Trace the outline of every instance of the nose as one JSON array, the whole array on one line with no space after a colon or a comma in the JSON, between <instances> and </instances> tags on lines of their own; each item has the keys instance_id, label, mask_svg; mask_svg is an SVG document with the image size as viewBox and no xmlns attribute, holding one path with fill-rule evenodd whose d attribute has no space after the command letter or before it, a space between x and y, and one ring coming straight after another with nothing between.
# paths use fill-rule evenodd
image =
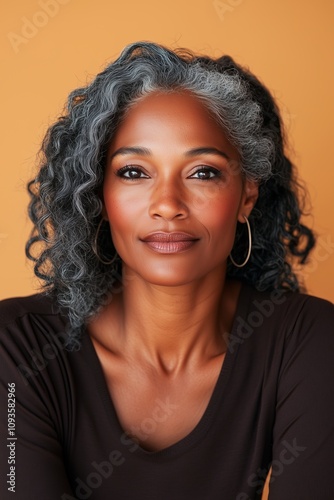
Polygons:
<instances>
[{"instance_id":1,"label":"nose","mask_svg":"<svg viewBox=\"0 0 334 500\"><path fill-rule=\"evenodd\" d=\"M155 188L152 194L149 210L149 215L153 218L162 218L166 220L173 220L174 218L185 219L188 215L188 208L185 201L185 194L181 186L176 182L171 180L167 181L166 180L159 183Z\"/></svg>"}]
</instances>

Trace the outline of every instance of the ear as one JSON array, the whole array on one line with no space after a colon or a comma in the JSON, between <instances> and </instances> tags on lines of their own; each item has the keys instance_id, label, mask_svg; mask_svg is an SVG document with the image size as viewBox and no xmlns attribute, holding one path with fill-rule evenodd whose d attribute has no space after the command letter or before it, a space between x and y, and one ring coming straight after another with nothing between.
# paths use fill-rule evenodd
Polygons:
<instances>
[{"instance_id":1,"label":"ear","mask_svg":"<svg viewBox=\"0 0 334 500\"><path fill-rule=\"evenodd\" d=\"M258 188L258 182L246 179L244 182L243 193L239 208L238 217L238 222L244 223L245 221L244 216L249 217L250 214L257 201L259 193Z\"/></svg>"}]
</instances>

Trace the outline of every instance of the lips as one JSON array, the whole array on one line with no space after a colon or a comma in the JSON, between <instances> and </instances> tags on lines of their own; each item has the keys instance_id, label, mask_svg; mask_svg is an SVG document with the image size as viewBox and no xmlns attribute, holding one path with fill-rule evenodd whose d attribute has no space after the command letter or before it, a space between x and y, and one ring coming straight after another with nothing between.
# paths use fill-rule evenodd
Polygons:
<instances>
[{"instance_id":1,"label":"lips","mask_svg":"<svg viewBox=\"0 0 334 500\"><path fill-rule=\"evenodd\" d=\"M147 235L141 240L146 243L153 250L160 253L176 253L184 251L192 247L199 239L188 233L178 232L167 233L165 232L157 232Z\"/></svg>"},{"instance_id":2,"label":"lips","mask_svg":"<svg viewBox=\"0 0 334 500\"><path fill-rule=\"evenodd\" d=\"M152 233L143 238L143 241L150 242L171 242L190 241L194 241L198 239L191 235L187 233L179 232L166 233L164 232L155 232L157 233Z\"/></svg>"}]
</instances>

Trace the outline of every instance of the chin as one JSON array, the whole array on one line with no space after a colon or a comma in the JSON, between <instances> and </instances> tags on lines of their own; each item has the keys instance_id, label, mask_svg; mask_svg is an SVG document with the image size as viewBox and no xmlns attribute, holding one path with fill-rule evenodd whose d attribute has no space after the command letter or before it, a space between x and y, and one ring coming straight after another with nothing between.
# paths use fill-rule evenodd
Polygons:
<instances>
[{"instance_id":1,"label":"chin","mask_svg":"<svg viewBox=\"0 0 334 500\"><path fill-rule=\"evenodd\" d=\"M170 279L170 277L166 277L166 279L153 279L149 281L152 285L168 287L178 287L183 286L189 284L193 280L190 280Z\"/></svg>"},{"instance_id":2,"label":"chin","mask_svg":"<svg viewBox=\"0 0 334 500\"><path fill-rule=\"evenodd\" d=\"M153 285L171 287L176 286L180 286L185 285L199 278L199 276L195 276L191 273L190 269L187 269L184 267L168 265L170 266L163 266L161 265L156 267L154 266L149 267L148 265L146 269L141 269L139 268L135 269L135 273L144 281Z\"/></svg>"},{"instance_id":3,"label":"chin","mask_svg":"<svg viewBox=\"0 0 334 500\"><path fill-rule=\"evenodd\" d=\"M147 282L158 286L175 287L185 285L190 283L194 280L189 276L180 276L180 274L168 273L165 274L161 273L157 275L156 273L144 276L142 274L142 278Z\"/></svg>"}]
</instances>

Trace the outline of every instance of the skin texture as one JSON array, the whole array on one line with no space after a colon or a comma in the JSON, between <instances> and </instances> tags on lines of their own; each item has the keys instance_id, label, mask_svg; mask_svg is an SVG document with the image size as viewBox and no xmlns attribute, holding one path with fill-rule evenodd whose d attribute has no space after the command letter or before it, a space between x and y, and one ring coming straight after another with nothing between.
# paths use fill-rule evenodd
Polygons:
<instances>
[{"instance_id":1,"label":"skin texture","mask_svg":"<svg viewBox=\"0 0 334 500\"><path fill-rule=\"evenodd\" d=\"M239 283L225 281L226 263L233 245L237 221L244 222L244 215L249 216L258 196L258 188L255 182L243 179L237 168L240 156L204 104L194 95L183 93L156 93L144 98L129 109L113 137L109 147L103 193L103 217L109 221L114 244L123 262L123 288L89 325L89 332L101 363L120 423L145 449L155 450L165 448L186 436L196 425L205 411L224 360L226 350L225 333L231 329L240 287ZM142 240L154 231L190 233L197 241L188 248L178 252L160 253ZM143 422L154 415L158 400L167 401L175 406L164 419L159 412L160 420L152 432L143 432ZM203 147L221 152L207 152L203 155ZM123 148L142 148L130 152Z\"/></svg>"}]
</instances>

